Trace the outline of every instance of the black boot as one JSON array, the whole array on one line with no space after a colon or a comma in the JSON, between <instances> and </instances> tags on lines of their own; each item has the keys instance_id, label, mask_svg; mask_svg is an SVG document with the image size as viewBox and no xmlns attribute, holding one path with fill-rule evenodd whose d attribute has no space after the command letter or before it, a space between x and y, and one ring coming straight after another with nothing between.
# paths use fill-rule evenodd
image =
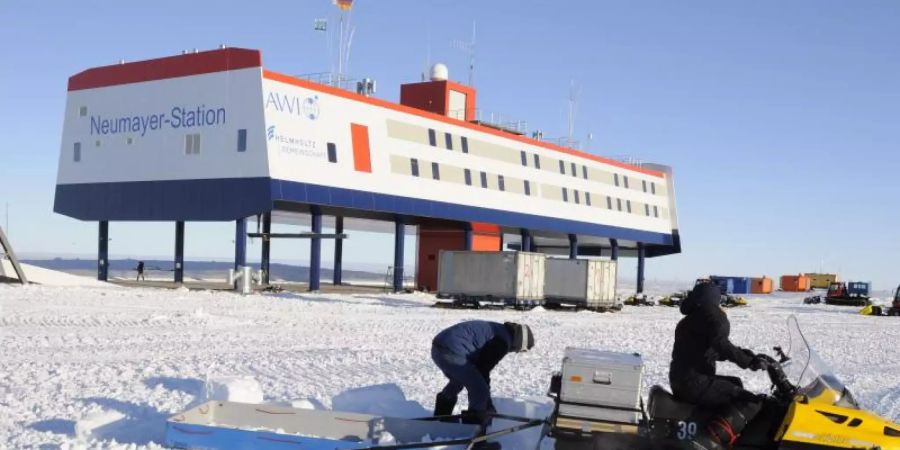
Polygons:
<instances>
[{"instance_id":1,"label":"black boot","mask_svg":"<svg viewBox=\"0 0 900 450\"><path fill-rule=\"evenodd\" d=\"M452 415L455 406L457 401L457 397L446 397L439 393L436 397L434 411L433 416L437 417L440 416L448 416Z\"/></svg>"}]
</instances>

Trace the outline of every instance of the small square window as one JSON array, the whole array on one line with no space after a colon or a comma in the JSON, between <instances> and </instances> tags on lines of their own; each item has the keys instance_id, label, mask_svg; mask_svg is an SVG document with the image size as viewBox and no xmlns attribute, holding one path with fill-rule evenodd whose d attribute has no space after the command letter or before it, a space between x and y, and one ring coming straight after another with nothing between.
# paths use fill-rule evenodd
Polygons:
<instances>
[{"instance_id":1,"label":"small square window","mask_svg":"<svg viewBox=\"0 0 900 450\"><path fill-rule=\"evenodd\" d=\"M245 152L247 148L247 129L238 129L237 148L237 152ZM329 153L329 160L331 160L331 156ZM334 144L329 144L331 146ZM330 146L328 150L330 151ZM335 162L334 160L330 162Z\"/></svg>"},{"instance_id":2,"label":"small square window","mask_svg":"<svg viewBox=\"0 0 900 450\"><path fill-rule=\"evenodd\" d=\"M453 149L453 145L452 136L450 133L445 133L445 146L448 150L452 150Z\"/></svg>"},{"instance_id":3,"label":"small square window","mask_svg":"<svg viewBox=\"0 0 900 450\"><path fill-rule=\"evenodd\" d=\"M428 130L428 134L429 142L430 146L436 146L436 134L434 129L430 129Z\"/></svg>"},{"instance_id":4,"label":"small square window","mask_svg":"<svg viewBox=\"0 0 900 450\"><path fill-rule=\"evenodd\" d=\"M655 183L653 182L651 182L651 193L655 195L656 193Z\"/></svg>"},{"instance_id":5,"label":"small square window","mask_svg":"<svg viewBox=\"0 0 900 450\"><path fill-rule=\"evenodd\" d=\"M530 196L531 194L530 187L530 183L528 180L524 180L524 191L526 196Z\"/></svg>"},{"instance_id":6,"label":"small square window","mask_svg":"<svg viewBox=\"0 0 900 450\"><path fill-rule=\"evenodd\" d=\"M534 154L533 157L534 162L534 166L536 169L540 169L541 168L540 163L540 159L538 154Z\"/></svg>"},{"instance_id":7,"label":"small square window","mask_svg":"<svg viewBox=\"0 0 900 450\"><path fill-rule=\"evenodd\" d=\"M626 203L627 212L630 213L632 213L632 209L631 202L630 200L627 200Z\"/></svg>"},{"instance_id":8,"label":"small square window","mask_svg":"<svg viewBox=\"0 0 900 450\"><path fill-rule=\"evenodd\" d=\"M571 171L571 175L574 177L577 177L577 167L575 163L573 162L570 167Z\"/></svg>"},{"instance_id":9,"label":"small square window","mask_svg":"<svg viewBox=\"0 0 900 450\"><path fill-rule=\"evenodd\" d=\"M85 117L87 114L87 107L85 106L81 106L79 109L79 116L81 117Z\"/></svg>"},{"instance_id":10,"label":"small square window","mask_svg":"<svg viewBox=\"0 0 900 450\"><path fill-rule=\"evenodd\" d=\"M432 178L435 180L440 180L439 164L435 162L434 161L431 165L432 171Z\"/></svg>"},{"instance_id":11,"label":"small square window","mask_svg":"<svg viewBox=\"0 0 900 450\"><path fill-rule=\"evenodd\" d=\"M563 187L562 190L562 194L563 200L564 202L568 202L568 192L567 188Z\"/></svg>"},{"instance_id":12,"label":"small square window","mask_svg":"<svg viewBox=\"0 0 900 450\"><path fill-rule=\"evenodd\" d=\"M658 218L659 216L658 212L658 208L659 207L655 206L653 208L653 213L654 217Z\"/></svg>"},{"instance_id":13,"label":"small square window","mask_svg":"<svg viewBox=\"0 0 900 450\"><path fill-rule=\"evenodd\" d=\"M504 176L502 175L498 175L498 187L500 191L505 191L505 183Z\"/></svg>"},{"instance_id":14,"label":"small square window","mask_svg":"<svg viewBox=\"0 0 900 450\"><path fill-rule=\"evenodd\" d=\"M126 144L128 145L132 145L134 140L133 141L133 137L129 136L126 139Z\"/></svg>"},{"instance_id":15,"label":"small square window","mask_svg":"<svg viewBox=\"0 0 900 450\"><path fill-rule=\"evenodd\" d=\"M328 143L327 144L327 151L328 161L332 163L337 163L336 144L330 142Z\"/></svg>"},{"instance_id":16,"label":"small square window","mask_svg":"<svg viewBox=\"0 0 900 450\"><path fill-rule=\"evenodd\" d=\"M623 176L624 180L624 186L627 190L629 187L629 180L627 176Z\"/></svg>"},{"instance_id":17,"label":"small square window","mask_svg":"<svg viewBox=\"0 0 900 450\"><path fill-rule=\"evenodd\" d=\"M419 168L417 159L414 158L410 160L411 164L411 174L414 176L418 177L419 175Z\"/></svg>"},{"instance_id":18,"label":"small square window","mask_svg":"<svg viewBox=\"0 0 900 450\"><path fill-rule=\"evenodd\" d=\"M527 155L525 151L520 151L520 155L521 165L527 167Z\"/></svg>"},{"instance_id":19,"label":"small square window","mask_svg":"<svg viewBox=\"0 0 900 450\"><path fill-rule=\"evenodd\" d=\"M101 139L100 141L99 139L95 141L95 147L100 147L101 145Z\"/></svg>"},{"instance_id":20,"label":"small square window","mask_svg":"<svg viewBox=\"0 0 900 450\"><path fill-rule=\"evenodd\" d=\"M79 142L75 142L73 148L73 158L74 162L80 162L81 160L81 143Z\"/></svg>"},{"instance_id":21,"label":"small square window","mask_svg":"<svg viewBox=\"0 0 900 450\"><path fill-rule=\"evenodd\" d=\"M617 207L618 211L622 211L622 203L621 199L616 199L617 203Z\"/></svg>"},{"instance_id":22,"label":"small square window","mask_svg":"<svg viewBox=\"0 0 900 450\"><path fill-rule=\"evenodd\" d=\"M199 134L194 134L193 145L193 153L195 154L199 154L200 152L201 135Z\"/></svg>"},{"instance_id":23,"label":"small square window","mask_svg":"<svg viewBox=\"0 0 900 450\"><path fill-rule=\"evenodd\" d=\"M565 175L565 165L563 161L561 159L559 162L559 172L564 175Z\"/></svg>"},{"instance_id":24,"label":"small square window","mask_svg":"<svg viewBox=\"0 0 900 450\"><path fill-rule=\"evenodd\" d=\"M193 144L193 136L192 134L188 134L186 135L185 136L185 154L189 156L192 152Z\"/></svg>"},{"instance_id":25,"label":"small square window","mask_svg":"<svg viewBox=\"0 0 900 450\"><path fill-rule=\"evenodd\" d=\"M612 198L608 196L606 197L607 203L607 209L611 210L613 209L612 202Z\"/></svg>"},{"instance_id":26,"label":"small square window","mask_svg":"<svg viewBox=\"0 0 900 450\"><path fill-rule=\"evenodd\" d=\"M472 182L470 169L464 169L464 176L465 184L471 186Z\"/></svg>"},{"instance_id":27,"label":"small square window","mask_svg":"<svg viewBox=\"0 0 900 450\"><path fill-rule=\"evenodd\" d=\"M580 204L580 195L578 190L574 190L574 199L576 204Z\"/></svg>"},{"instance_id":28,"label":"small square window","mask_svg":"<svg viewBox=\"0 0 900 450\"><path fill-rule=\"evenodd\" d=\"M645 214L646 216L650 216L650 210L649 205L645 204Z\"/></svg>"},{"instance_id":29,"label":"small square window","mask_svg":"<svg viewBox=\"0 0 900 450\"><path fill-rule=\"evenodd\" d=\"M468 146L468 142L467 138L463 136L462 138L461 136L461 144L462 152L466 154L468 154L469 151Z\"/></svg>"},{"instance_id":30,"label":"small square window","mask_svg":"<svg viewBox=\"0 0 900 450\"><path fill-rule=\"evenodd\" d=\"M588 179L588 170L586 166L582 166L582 171L583 177L584 179Z\"/></svg>"},{"instance_id":31,"label":"small square window","mask_svg":"<svg viewBox=\"0 0 900 450\"><path fill-rule=\"evenodd\" d=\"M591 206L591 196L590 192L585 192L585 202L587 206Z\"/></svg>"},{"instance_id":32,"label":"small square window","mask_svg":"<svg viewBox=\"0 0 900 450\"><path fill-rule=\"evenodd\" d=\"M481 186L483 188L488 188L487 174L484 172L480 172L480 176Z\"/></svg>"},{"instance_id":33,"label":"small square window","mask_svg":"<svg viewBox=\"0 0 900 450\"><path fill-rule=\"evenodd\" d=\"M618 174L614 174L614 182L615 186L619 187L619 176Z\"/></svg>"},{"instance_id":34,"label":"small square window","mask_svg":"<svg viewBox=\"0 0 900 450\"><path fill-rule=\"evenodd\" d=\"M642 188L645 193L649 190L647 188L647 184L646 180L642 180Z\"/></svg>"}]
</instances>

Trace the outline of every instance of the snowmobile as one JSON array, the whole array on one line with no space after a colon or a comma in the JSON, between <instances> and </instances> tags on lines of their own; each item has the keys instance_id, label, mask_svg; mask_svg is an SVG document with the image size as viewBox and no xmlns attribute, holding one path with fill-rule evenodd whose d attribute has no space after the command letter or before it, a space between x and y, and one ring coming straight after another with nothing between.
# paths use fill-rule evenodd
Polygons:
<instances>
[{"instance_id":1,"label":"snowmobile","mask_svg":"<svg viewBox=\"0 0 900 450\"><path fill-rule=\"evenodd\" d=\"M837 449L900 450L900 426L860 408L853 396L809 345L802 333L795 317L788 318L790 340L787 352L778 347L774 348L777 358L768 357L767 372L772 384L771 392L766 395L763 408L736 439L731 448L738 450L820 450ZM555 399L555 407L550 419L550 435L556 438L556 450L642 449L692 449L692 443L712 415L693 405L679 401L662 386L653 386L650 390L646 409L641 398L639 408L626 408L611 405L609 398L596 398L595 402L582 402L577 405L580 409L577 418L560 414L561 404L572 412L572 405L560 400L559 382L551 383L549 395ZM632 411L640 418L633 423L596 420L604 411Z\"/></svg>"},{"instance_id":2,"label":"snowmobile","mask_svg":"<svg viewBox=\"0 0 900 450\"><path fill-rule=\"evenodd\" d=\"M628 306L655 306L655 303L644 294L639 295L634 295L629 297L621 303Z\"/></svg>"}]
</instances>

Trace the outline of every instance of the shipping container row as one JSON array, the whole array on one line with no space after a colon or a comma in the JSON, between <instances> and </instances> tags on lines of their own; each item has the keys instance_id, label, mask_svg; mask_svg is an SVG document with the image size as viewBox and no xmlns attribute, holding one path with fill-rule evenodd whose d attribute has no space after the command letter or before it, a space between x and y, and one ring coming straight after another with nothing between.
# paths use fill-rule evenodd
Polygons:
<instances>
[{"instance_id":1,"label":"shipping container row","mask_svg":"<svg viewBox=\"0 0 900 450\"><path fill-rule=\"evenodd\" d=\"M549 304L564 304L599 310L616 308L617 265L615 261L576 259L548 258L543 253L519 252L450 251L441 251L439 256L438 279L438 298L452 298L455 302L466 304L501 303L514 306L527 306Z\"/></svg>"}]
</instances>

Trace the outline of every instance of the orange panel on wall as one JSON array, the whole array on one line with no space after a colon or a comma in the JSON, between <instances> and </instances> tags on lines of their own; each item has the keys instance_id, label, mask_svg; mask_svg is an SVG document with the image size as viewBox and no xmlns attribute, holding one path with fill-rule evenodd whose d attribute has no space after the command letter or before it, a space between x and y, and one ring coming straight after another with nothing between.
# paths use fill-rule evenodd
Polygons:
<instances>
[{"instance_id":1,"label":"orange panel on wall","mask_svg":"<svg viewBox=\"0 0 900 450\"><path fill-rule=\"evenodd\" d=\"M351 133L354 162L354 167L356 171L371 173L371 163L368 128L366 126L353 123L351 125Z\"/></svg>"}]
</instances>

